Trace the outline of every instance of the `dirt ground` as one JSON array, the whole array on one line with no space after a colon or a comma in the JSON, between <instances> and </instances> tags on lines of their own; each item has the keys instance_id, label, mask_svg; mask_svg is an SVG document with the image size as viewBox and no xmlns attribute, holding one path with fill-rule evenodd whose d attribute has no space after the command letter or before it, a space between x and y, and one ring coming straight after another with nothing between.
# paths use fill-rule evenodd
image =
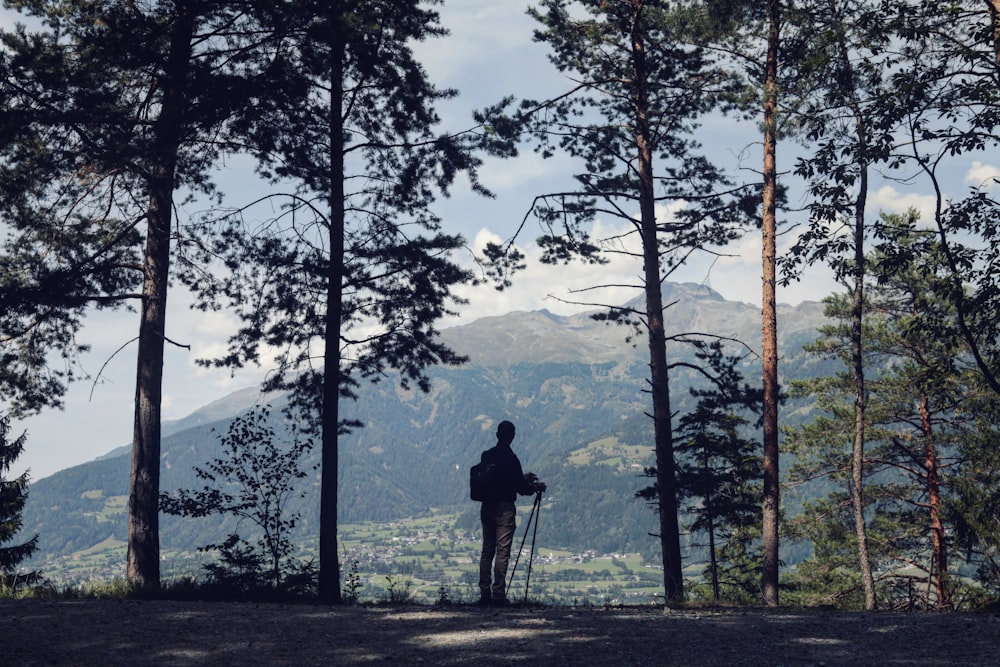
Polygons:
<instances>
[{"instance_id":1,"label":"dirt ground","mask_svg":"<svg viewBox=\"0 0 1000 667\"><path fill-rule=\"evenodd\" d=\"M856 613L792 610L665 610L661 608L481 608L469 605L379 607L151 601L76 601L0 600L0 665L12 667L51 665L159 665L180 667L246 665L509 665L603 667L630 665L916 665L979 666L1000 664L1000 616L993 614Z\"/></svg>"}]
</instances>

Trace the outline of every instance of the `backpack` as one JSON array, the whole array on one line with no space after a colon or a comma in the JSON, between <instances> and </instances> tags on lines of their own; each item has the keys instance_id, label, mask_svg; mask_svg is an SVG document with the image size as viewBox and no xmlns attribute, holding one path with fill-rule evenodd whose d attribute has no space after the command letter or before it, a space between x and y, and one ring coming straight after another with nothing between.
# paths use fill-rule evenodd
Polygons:
<instances>
[{"instance_id":1,"label":"backpack","mask_svg":"<svg viewBox=\"0 0 1000 667\"><path fill-rule=\"evenodd\" d=\"M470 468L470 496L472 500L480 502L489 500L493 497L495 482L495 478L498 466L493 462L487 460L485 451L480 462Z\"/></svg>"}]
</instances>

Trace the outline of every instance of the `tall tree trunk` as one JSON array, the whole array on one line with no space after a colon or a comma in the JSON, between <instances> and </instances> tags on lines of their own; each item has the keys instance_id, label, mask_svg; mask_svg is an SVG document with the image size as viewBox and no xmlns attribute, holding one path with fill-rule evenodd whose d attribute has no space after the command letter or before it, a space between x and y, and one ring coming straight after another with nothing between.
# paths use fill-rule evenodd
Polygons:
<instances>
[{"instance_id":1,"label":"tall tree trunk","mask_svg":"<svg viewBox=\"0 0 1000 667\"><path fill-rule=\"evenodd\" d=\"M948 560L945 531L941 518L940 471L930 418L929 400L927 395L921 396L920 411L922 428L924 439L924 462L928 500L929 525L932 545L932 562L928 570L930 578L934 583L938 609L951 609L952 603L948 589Z\"/></svg>"},{"instance_id":2,"label":"tall tree trunk","mask_svg":"<svg viewBox=\"0 0 1000 667\"><path fill-rule=\"evenodd\" d=\"M192 51L194 15L181 3L172 27L170 50L162 81L162 104L155 126L154 154L150 178L150 201L148 209L143 291L139 332L134 428L130 485L127 567L127 578L132 585L141 588L158 588L160 583L158 517L163 359L165 336L166 302L168 287L172 201L183 111L186 100L185 89Z\"/></svg>"},{"instance_id":3,"label":"tall tree trunk","mask_svg":"<svg viewBox=\"0 0 1000 667\"><path fill-rule=\"evenodd\" d=\"M641 25L644 1L633 0L632 45L635 94L636 145L638 158L640 221L644 261L644 275L652 399L658 495L659 528L664 571L663 576L666 600L681 600L684 595L678 518L668 370L660 269L660 259L655 211L654 182L652 164L652 148L648 115L649 105L646 81L645 45Z\"/></svg>"},{"instance_id":4,"label":"tall tree trunk","mask_svg":"<svg viewBox=\"0 0 1000 667\"><path fill-rule=\"evenodd\" d=\"M763 467L764 471L762 516L763 528L763 548L761 590L764 604L775 607L779 602L778 586L779 564L779 516L780 494L778 430L778 403L779 399L776 306L776 205L777 187L776 154L777 133L776 122L778 87L778 50L780 38L780 0L768 0L769 23L765 72L762 242L763 284L762 307L763 401Z\"/></svg>"},{"instance_id":5,"label":"tall tree trunk","mask_svg":"<svg viewBox=\"0 0 1000 667\"><path fill-rule=\"evenodd\" d=\"M1000 66L1000 0L985 0L990 16L993 36L996 65Z\"/></svg>"},{"instance_id":6,"label":"tall tree trunk","mask_svg":"<svg viewBox=\"0 0 1000 667\"><path fill-rule=\"evenodd\" d=\"M720 598L720 587L715 535L714 518L709 516L707 529L708 531L710 556L711 583L713 594L713 600L718 602Z\"/></svg>"},{"instance_id":7,"label":"tall tree trunk","mask_svg":"<svg viewBox=\"0 0 1000 667\"><path fill-rule=\"evenodd\" d=\"M713 504L708 508L706 530L708 537L710 576L710 580L714 601L718 602L720 598L720 588L715 526L715 514L714 501L706 499L707 502ZM711 458L708 452L704 451L702 461L703 465L702 472L707 476L711 474Z\"/></svg>"},{"instance_id":8,"label":"tall tree trunk","mask_svg":"<svg viewBox=\"0 0 1000 667\"><path fill-rule=\"evenodd\" d=\"M340 394L341 340L345 229L344 179L345 169L343 109L343 71L346 47L340 26L342 22L336 3L331 3L328 12L331 35L330 65L329 148L329 240L330 254L327 278L326 313L321 431L321 492L318 595L322 602L341 603L339 550L338 545L339 403Z\"/></svg>"},{"instance_id":9,"label":"tall tree trunk","mask_svg":"<svg viewBox=\"0 0 1000 667\"><path fill-rule=\"evenodd\" d=\"M864 464L866 425L866 385L865 381L862 336L864 293L864 197L858 197L857 204L854 235L855 253L854 287L852 309L852 362L854 375L855 395L854 409L855 417L851 475L851 493L860 570L865 594L865 610L874 610L876 605L874 581L870 564L864 506ZM867 188L867 174L863 171L862 193Z\"/></svg>"},{"instance_id":10,"label":"tall tree trunk","mask_svg":"<svg viewBox=\"0 0 1000 667\"><path fill-rule=\"evenodd\" d=\"M851 351L855 393L854 408L855 418L851 473L851 493L855 531L858 547L859 568L864 589L866 610L874 610L876 605L874 581L870 563L864 507L864 463L867 411L865 369L863 350L864 282L866 274L865 257L865 214L868 187L869 151L868 128L857 93L857 83L842 29L839 34L839 55L841 66L849 77L846 85L855 122L859 174L858 193L855 199L853 242L854 253L851 334ZM831 0L831 13L838 22L842 20L835 0Z\"/></svg>"}]
</instances>

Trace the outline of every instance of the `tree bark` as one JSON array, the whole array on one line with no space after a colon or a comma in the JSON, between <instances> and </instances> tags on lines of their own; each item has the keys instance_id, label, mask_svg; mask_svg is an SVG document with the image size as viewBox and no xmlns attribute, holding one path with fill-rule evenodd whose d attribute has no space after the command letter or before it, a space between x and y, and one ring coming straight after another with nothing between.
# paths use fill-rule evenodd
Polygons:
<instances>
[{"instance_id":1,"label":"tree bark","mask_svg":"<svg viewBox=\"0 0 1000 667\"><path fill-rule=\"evenodd\" d=\"M857 84L848 49L841 30L839 55L841 65L848 74L849 81L847 85L850 103L855 122L859 167L858 193L855 199L853 239L854 256L851 331L851 350L855 395L854 406L855 420L852 452L851 493L855 531L858 547L859 568L865 595L865 608L870 611L876 608L875 589L868 548L867 531L864 510L864 464L867 412L865 366L863 353L864 283L866 274L865 255L865 214L868 187L869 151L868 127L857 94ZM837 9L836 1L831 1L831 12L838 21L842 20Z\"/></svg>"},{"instance_id":2,"label":"tree bark","mask_svg":"<svg viewBox=\"0 0 1000 667\"><path fill-rule=\"evenodd\" d=\"M169 267L172 201L187 78L192 50L194 15L182 3L173 24L167 64L161 81L162 101L154 132L154 153L149 182L150 200L148 209L143 291L138 348L134 427L130 487L127 562L127 578L132 585L143 589L158 588L160 584L158 514L162 380Z\"/></svg>"},{"instance_id":3,"label":"tree bark","mask_svg":"<svg viewBox=\"0 0 1000 667\"><path fill-rule=\"evenodd\" d=\"M329 244L330 252L327 281L321 433L321 492L318 594L321 602L341 603L339 550L338 545L339 402L340 393L341 340L345 229L344 179L345 171L343 105L343 71L346 46L340 29L340 13L332 2L328 10L331 33L330 63L329 144L328 202L329 212Z\"/></svg>"},{"instance_id":4,"label":"tree bark","mask_svg":"<svg viewBox=\"0 0 1000 667\"><path fill-rule=\"evenodd\" d=\"M677 504L668 369L660 271L660 260L655 209L652 144L650 132L645 45L641 25L644 1L634 0L631 38L635 93L636 144L638 161L640 220L644 262L644 281L650 362L650 378L653 412L658 495L659 528L664 570L663 577L666 600L682 600L684 595Z\"/></svg>"},{"instance_id":5,"label":"tree bark","mask_svg":"<svg viewBox=\"0 0 1000 667\"><path fill-rule=\"evenodd\" d=\"M938 609L950 609L952 605L947 583L948 573L948 560L945 531L941 516L941 489L940 472L930 417L929 398L923 394L920 404L921 421L924 440L924 462L928 500L929 525L932 545L932 562L928 568L929 577L933 579Z\"/></svg>"},{"instance_id":6,"label":"tree bark","mask_svg":"<svg viewBox=\"0 0 1000 667\"><path fill-rule=\"evenodd\" d=\"M864 292L863 283L864 278L863 221L864 198L858 197L855 227L855 269L852 311L852 360L854 375L855 395L854 410L855 414L854 437L852 452L852 476L851 493L860 570L865 594L865 610L874 610L876 605L874 581L870 564L864 506L864 462L866 427L866 385L865 381L862 336ZM862 192L866 187L867 177L863 176Z\"/></svg>"},{"instance_id":7,"label":"tree bark","mask_svg":"<svg viewBox=\"0 0 1000 667\"><path fill-rule=\"evenodd\" d=\"M720 599L720 585L718 567L718 561L716 549L715 531L714 520L710 515L707 528L709 540L711 583L713 594L713 600L717 603Z\"/></svg>"},{"instance_id":8,"label":"tree bark","mask_svg":"<svg viewBox=\"0 0 1000 667\"><path fill-rule=\"evenodd\" d=\"M985 0L987 6L989 11L991 22L996 63L1000 67L1000 0Z\"/></svg>"},{"instance_id":9,"label":"tree bark","mask_svg":"<svg viewBox=\"0 0 1000 667\"><path fill-rule=\"evenodd\" d=\"M762 518L763 525L762 596L765 605L777 606L779 602L778 586L779 564L779 517L780 495L778 429L778 402L779 398L776 305L776 207L777 185L776 158L776 129L778 57L780 34L780 1L768 0L769 23L765 71L762 240L763 287L762 302L763 405L763 466L764 470Z\"/></svg>"}]
</instances>

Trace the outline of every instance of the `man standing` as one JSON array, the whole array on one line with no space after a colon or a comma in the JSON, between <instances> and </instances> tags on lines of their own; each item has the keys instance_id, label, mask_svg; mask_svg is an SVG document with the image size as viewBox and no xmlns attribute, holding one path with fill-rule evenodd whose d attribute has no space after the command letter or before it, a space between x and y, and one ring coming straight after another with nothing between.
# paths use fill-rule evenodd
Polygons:
<instances>
[{"instance_id":1,"label":"man standing","mask_svg":"<svg viewBox=\"0 0 1000 667\"><path fill-rule=\"evenodd\" d=\"M508 605L505 587L511 547L515 531L516 494L529 495L546 491L546 486L532 473L523 474L521 463L510 447L515 435L515 426L509 421L502 421L496 430L497 446L483 452L481 461L494 464L493 488L481 507L481 520L483 528L483 545L480 563L480 604Z\"/></svg>"}]
</instances>

